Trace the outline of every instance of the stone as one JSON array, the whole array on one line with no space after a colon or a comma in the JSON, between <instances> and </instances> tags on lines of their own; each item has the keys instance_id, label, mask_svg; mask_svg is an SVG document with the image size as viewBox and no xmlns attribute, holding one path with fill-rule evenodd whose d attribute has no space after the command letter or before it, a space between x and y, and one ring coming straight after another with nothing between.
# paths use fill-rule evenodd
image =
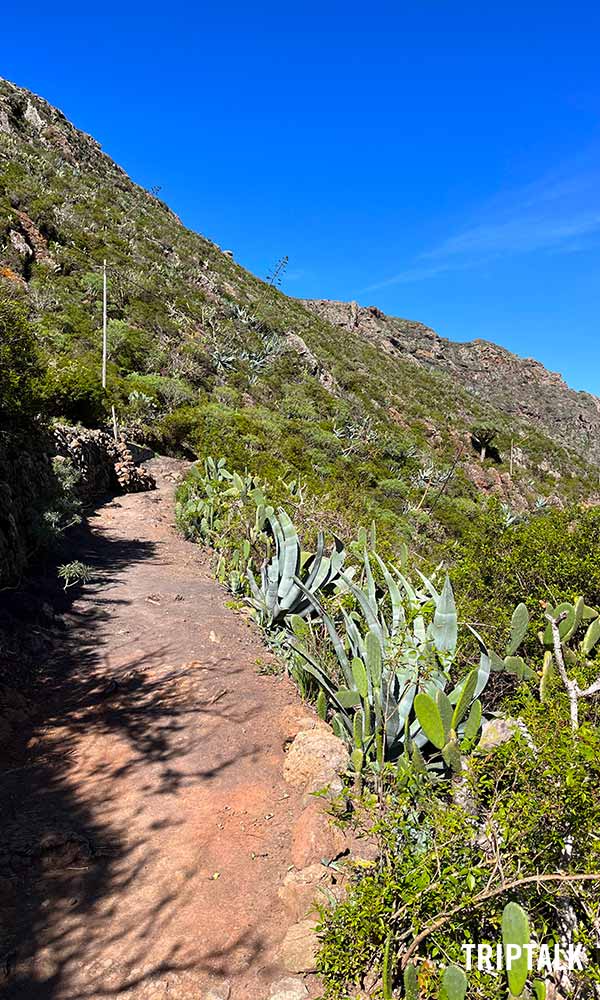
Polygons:
<instances>
[{"instance_id":1,"label":"stone","mask_svg":"<svg viewBox=\"0 0 600 1000\"><path fill-rule=\"evenodd\" d=\"M323 808L323 803L318 799L312 799L297 819L292 830L292 836L290 857L293 865L299 870L320 862L323 858L329 861L345 851L348 847L344 834L340 828L333 825Z\"/></svg>"},{"instance_id":2,"label":"stone","mask_svg":"<svg viewBox=\"0 0 600 1000\"><path fill-rule=\"evenodd\" d=\"M291 926L288 930L279 950L279 958L282 964L287 971L299 973L316 971L316 954L318 947L318 941L315 934L316 920L306 919Z\"/></svg>"},{"instance_id":3,"label":"stone","mask_svg":"<svg viewBox=\"0 0 600 1000\"><path fill-rule=\"evenodd\" d=\"M286 977L271 986L270 1000L304 1000L308 995L308 991L302 979L291 977Z\"/></svg>"},{"instance_id":4,"label":"stone","mask_svg":"<svg viewBox=\"0 0 600 1000\"><path fill-rule=\"evenodd\" d=\"M290 784L297 787L304 787L308 794L329 787L334 794L342 790L340 774L348 769L349 755L345 744L329 730L325 731L320 727L305 731L298 732L288 751L284 767L284 778Z\"/></svg>"},{"instance_id":5,"label":"stone","mask_svg":"<svg viewBox=\"0 0 600 1000\"><path fill-rule=\"evenodd\" d=\"M286 740L293 740L301 731L318 730L331 734L331 729L328 724L319 718L308 705L295 702L286 706L282 712L280 718L280 725Z\"/></svg>"},{"instance_id":6,"label":"stone","mask_svg":"<svg viewBox=\"0 0 600 1000\"><path fill-rule=\"evenodd\" d=\"M497 748L510 740L519 729L517 721L513 719L498 718L489 720L484 724L480 741L477 748L479 750L489 750Z\"/></svg>"},{"instance_id":7,"label":"stone","mask_svg":"<svg viewBox=\"0 0 600 1000\"><path fill-rule=\"evenodd\" d=\"M278 890L278 894L289 917L296 921L308 918L316 900L324 900L323 894L320 890L330 882L330 872L321 863L314 863L300 870L295 869L287 873L283 883Z\"/></svg>"},{"instance_id":8,"label":"stone","mask_svg":"<svg viewBox=\"0 0 600 1000\"><path fill-rule=\"evenodd\" d=\"M231 993L231 985L227 982L211 987L205 995L204 1000L229 1000Z\"/></svg>"}]
</instances>

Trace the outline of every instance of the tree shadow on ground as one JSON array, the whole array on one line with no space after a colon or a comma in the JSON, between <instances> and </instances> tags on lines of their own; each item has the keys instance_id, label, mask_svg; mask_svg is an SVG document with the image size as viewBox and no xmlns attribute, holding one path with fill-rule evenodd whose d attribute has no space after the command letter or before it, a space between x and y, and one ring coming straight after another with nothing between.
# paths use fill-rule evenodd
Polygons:
<instances>
[{"instance_id":1,"label":"tree shadow on ground","mask_svg":"<svg viewBox=\"0 0 600 1000\"><path fill-rule=\"evenodd\" d=\"M114 784L129 770L153 765L151 795L171 795L187 783L213 780L214 767L188 774L177 765L189 713L221 718L229 724L248 721L251 713L223 701L209 702L180 696L181 669L150 671L163 657L163 648L131 660L107 677L98 633L115 608L109 585L125 568L157 557L154 542L116 540L83 524L69 537L69 556L93 564L98 580L95 600L78 607L72 592L61 592L53 566L20 593L0 594L0 688L13 703L12 732L0 769L0 808L2 831L0 850L0 986L9 1000L55 1000L79 996L142 996L141 987L168 973L182 983L193 967L221 971L232 954L198 956L189 942L170 935L174 943L153 961L153 944L174 924L196 871L191 867L174 886L141 912L132 913L130 927L114 931L110 922L119 898L137 880L156 852L151 833L178 827L176 810L157 819L143 841L134 838L124 821ZM94 772L94 794L80 794L72 778L80 733L107 735L130 752L103 761ZM117 933L127 937L127 960L117 968L107 967L103 955ZM86 954L86 994L69 992L69 974ZM260 954L260 936L255 932L232 943L229 950ZM224 758L218 769L232 765L240 754Z\"/></svg>"}]
</instances>

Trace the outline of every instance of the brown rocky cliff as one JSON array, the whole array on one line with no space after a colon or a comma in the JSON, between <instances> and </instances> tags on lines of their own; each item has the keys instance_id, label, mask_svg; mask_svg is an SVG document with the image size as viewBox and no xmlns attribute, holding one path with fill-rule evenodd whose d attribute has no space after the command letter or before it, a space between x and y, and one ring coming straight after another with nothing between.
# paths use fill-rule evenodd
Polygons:
<instances>
[{"instance_id":1,"label":"brown rocky cliff","mask_svg":"<svg viewBox=\"0 0 600 1000\"><path fill-rule=\"evenodd\" d=\"M522 358L495 344L479 339L462 343L450 341L423 324L386 315L375 306L363 307L356 304L324 300L304 300L304 304L330 323L356 331L385 351L411 360L420 365L444 372L457 380L465 389L501 411L533 423L562 445L578 451L600 466L600 399L588 393L575 391L568 386L560 374L548 371L542 364L532 358Z\"/></svg>"}]
</instances>

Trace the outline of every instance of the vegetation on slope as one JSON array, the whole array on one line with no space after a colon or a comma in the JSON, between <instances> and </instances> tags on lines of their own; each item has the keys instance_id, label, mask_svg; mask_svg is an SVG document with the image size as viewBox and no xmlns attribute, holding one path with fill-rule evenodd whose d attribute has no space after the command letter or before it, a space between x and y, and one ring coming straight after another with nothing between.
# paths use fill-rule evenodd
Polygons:
<instances>
[{"instance_id":1,"label":"vegetation on slope","mask_svg":"<svg viewBox=\"0 0 600 1000\"><path fill-rule=\"evenodd\" d=\"M219 578L250 605L301 687L350 745L352 763L338 813L374 827L381 846L380 860L355 877L345 904L323 916L321 968L328 997L391 996L403 982L408 997L442 997L441 967L459 962L464 940L497 940L507 895L525 909L540 941L567 935L591 946L590 926L597 907L596 868L598 725L596 701L585 694L575 727L568 692L585 692L598 673L598 512L578 504L597 489L598 472L584 458L504 411L485 404L453 379L382 350L351 329L341 341L338 329L279 291L282 266L264 283L247 273L211 242L187 230L158 198L136 187L91 141L39 98L0 81L0 271L4 415L14 428L2 438L0 479L9 483L22 451L32 463L22 491L29 489L37 459L25 435L57 415L96 426L105 422L113 404L126 433L175 454L224 456L194 473L180 492L178 515L183 531L217 549ZM109 281L109 380L106 394L99 388L102 261L107 259ZM485 746L482 717L497 712L518 718L504 744ZM473 976L469 997L493 1000L507 994L505 979ZM587 989L600 975L593 960L574 988ZM536 638L548 614L560 632ZM543 998L545 986L529 979L528 994ZM433 570L443 558L454 586ZM46 499L36 521L48 522ZM322 531L338 538L325 549Z\"/></svg>"},{"instance_id":2,"label":"vegetation on slope","mask_svg":"<svg viewBox=\"0 0 600 1000\"><path fill-rule=\"evenodd\" d=\"M277 489L280 480L301 479L323 519L341 531L356 522L378 521L381 548L388 552L406 538L423 553L439 552L467 529L484 495L495 492L512 511L532 507L540 496L559 504L592 493L598 478L583 460L522 423L482 404L449 377L387 354L355 332L344 334L280 291L281 268L276 267L269 282L257 280L202 236L187 230L164 204L132 183L96 145L40 99L0 81L0 100L7 127L0 131L0 228L3 232L0 286L28 311L47 372L39 390L46 413L93 425L104 422L113 403L125 432L166 452L196 456L219 453L236 468L251 467ZM109 302L109 383L106 395L99 388L102 262L108 260ZM481 425L494 427L497 452L480 467L471 431Z\"/></svg>"}]
</instances>

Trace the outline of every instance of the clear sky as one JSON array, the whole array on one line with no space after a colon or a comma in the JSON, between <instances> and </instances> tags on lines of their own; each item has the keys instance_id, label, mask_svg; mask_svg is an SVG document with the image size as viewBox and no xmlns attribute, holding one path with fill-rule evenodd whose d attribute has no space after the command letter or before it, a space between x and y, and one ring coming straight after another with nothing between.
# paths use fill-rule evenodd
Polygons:
<instances>
[{"instance_id":1,"label":"clear sky","mask_svg":"<svg viewBox=\"0 0 600 1000\"><path fill-rule=\"evenodd\" d=\"M54 7L31 0L21 12L14 3L3 9L0 74L46 97L89 134L143 186L161 186L161 195L188 225L233 251L237 260L262 277L284 253L291 259L283 289L291 295L351 299L432 325L440 334L459 340L487 338L562 372L573 386L600 393L600 7L597 2L429 0L389 3L185 3L123 2L82 14L89 4L65 2Z\"/></svg>"}]
</instances>

